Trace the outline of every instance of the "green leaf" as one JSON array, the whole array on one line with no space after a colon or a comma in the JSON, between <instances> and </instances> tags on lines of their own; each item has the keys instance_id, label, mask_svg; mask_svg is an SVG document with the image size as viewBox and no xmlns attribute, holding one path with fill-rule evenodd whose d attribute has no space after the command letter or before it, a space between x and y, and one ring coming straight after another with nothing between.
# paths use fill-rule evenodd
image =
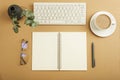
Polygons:
<instances>
[{"instance_id":1,"label":"green leaf","mask_svg":"<svg viewBox=\"0 0 120 80\"><path fill-rule=\"evenodd\" d=\"M21 16L25 16L26 15L26 11L24 10L23 9L22 14Z\"/></svg>"},{"instance_id":2,"label":"green leaf","mask_svg":"<svg viewBox=\"0 0 120 80\"><path fill-rule=\"evenodd\" d=\"M31 17L27 17L29 18L27 19L34 20L34 16L29 16Z\"/></svg>"},{"instance_id":3,"label":"green leaf","mask_svg":"<svg viewBox=\"0 0 120 80\"><path fill-rule=\"evenodd\" d=\"M19 28L22 26L19 25L15 25Z\"/></svg>"},{"instance_id":4,"label":"green leaf","mask_svg":"<svg viewBox=\"0 0 120 80\"><path fill-rule=\"evenodd\" d=\"M31 26L34 27L35 27L39 24L37 22L33 22Z\"/></svg>"},{"instance_id":5,"label":"green leaf","mask_svg":"<svg viewBox=\"0 0 120 80\"><path fill-rule=\"evenodd\" d=\"M27 14L26 15L27 18L35 16L31 13L29 13Z\"/></svg>"},{"instance_id":6,"label":"green leaf","mask_svg":"<svg viewBox=\"0 0 120 80\"><path fill-rule=\"evenodd\" d=\"M32 23L34 21L26 19L25 22L26 25L28 25Z\"/></svg>"},{"instance_id":7,"label":"green leaf","mask_svg":"<svg viewBox=\"0 0 120 80\"><path fill-rule=\"evenodd\" d=\"M33 16L34 16L33 12L29 10L25 9L23 12L23 15L27 17L27 18Z\"/></svg>"},{"instance_id":8,"label":"green leaf","mask_svg":"<svg viewBox=\"0 0 120 80\"><path fill-rule=\"evenodd\" d=\"M17 17L13 17L12 20L13 22L17 21Z\"/></svg>"},{"instance_id":9,"label":"green leaf","mask_svg":"<svg viewBox=\"0 0 120 80\"><path fill-rule=\"evenodd\" d=\"M18 21L14 21L15 24L19 24L19 22Z\"/></svg>"},{"instance_id":10,"label":"green leaf","mask_svg":"<svg viewBox=\"0 0 120 80\"><path fill-rule=\"evenodd\" d=\"M15 33L18 33L19 32L18 27L14 26L13 29Z\"/></svg>"},{"instance_id":11,"label":"green leaf","mask_svg":"<svg viewBox=\"0 0 120 80\"><path fill-rule=\"evenodd\" d=\"M37 25L34 23L33 22L31 26L34 27Z\"/></svg>"}]
</instances>

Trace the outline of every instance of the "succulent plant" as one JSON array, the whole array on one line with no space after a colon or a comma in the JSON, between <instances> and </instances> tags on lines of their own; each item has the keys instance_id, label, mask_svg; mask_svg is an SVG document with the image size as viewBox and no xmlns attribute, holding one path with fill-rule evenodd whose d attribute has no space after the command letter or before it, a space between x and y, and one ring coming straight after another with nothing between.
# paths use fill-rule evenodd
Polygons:
<instances>
[{"instance_id":1,"label":"succulent plant","mask_svg":"<svg viewBox=\"0 0 120 80\"><path fill-rule=\"evenodd\" d=\"M20 24L19 26L19 21L22 17L26 17L24 24L29 25L31 27L36 27L38 24L38 22L34 21L34 17L35 19L33 12L30 10L26 9L22 9L20 6L16 5L11 5L8 9L8 13L11 19L12 19L13 29L15 33L18 33L19 32Z\"/></svg>"}]
</instances>

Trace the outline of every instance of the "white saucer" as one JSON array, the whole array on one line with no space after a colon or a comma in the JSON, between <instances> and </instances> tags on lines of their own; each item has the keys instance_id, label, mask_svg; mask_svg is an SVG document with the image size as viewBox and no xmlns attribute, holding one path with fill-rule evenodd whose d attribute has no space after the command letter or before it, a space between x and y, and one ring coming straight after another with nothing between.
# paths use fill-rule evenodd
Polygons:
<instances>
[{"instance_id":1,"label":"white saucer","mask_svg":"<svg viewBox=\"0 0 120 80\"><path fill-rule=\"evenodd\" d=\"M95 13L92 17L90 21L90 27L93 33L98 36L101 37L107 37L111 35L112 35L116 28L116 21L112 14L108 12L104 11L100 11L100 12ZM100 16L101 15L105 15L109 17L111 22L109 27L106 29L102 29L102 30L98 28L100 27L97 25L96 24L96 20L98 16Z\"/></svg>"}]
</instances>

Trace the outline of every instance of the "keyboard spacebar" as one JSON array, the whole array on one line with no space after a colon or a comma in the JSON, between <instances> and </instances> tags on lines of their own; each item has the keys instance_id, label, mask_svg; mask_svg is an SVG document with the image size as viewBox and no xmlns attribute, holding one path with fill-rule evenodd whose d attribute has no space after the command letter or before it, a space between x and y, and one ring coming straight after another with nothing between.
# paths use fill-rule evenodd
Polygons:
<instances>
[{"instance_id":1,"label":"keyboard spacebar","mask_svg":"<svg viewBox=\"0 0 120 80\"><path fill-rule=\"evenodd\" d=\"M49 20L43 20L45 21L41 21L43 22L39 24L65 24L65 21L57 20L51 20L47 21Z\"/></svg>"},{"instance_id":2,"label":"keyboard spacebar","mask_svg":"<svg viewBox=\"0 0 120 80\"><path fill-rule=\"evenodd\" d=\"M65 24L65 21L57 20L52 21L54 20L50 21L50 24Z\"/></svg>"}]
</instances>

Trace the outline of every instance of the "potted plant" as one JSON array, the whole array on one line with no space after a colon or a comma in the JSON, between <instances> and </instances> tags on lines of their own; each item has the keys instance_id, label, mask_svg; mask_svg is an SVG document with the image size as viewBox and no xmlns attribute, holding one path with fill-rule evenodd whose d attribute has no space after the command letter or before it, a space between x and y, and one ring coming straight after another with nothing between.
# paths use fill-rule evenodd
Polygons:
<instances>
[{"instance_id":1,"label":"potted plant","mask_svg":"<svg viewBox=\"0 0 120 80\"><path fill-rule=\"evenodd\" d=\"M17 33L19 32L20 25L19 24L19 20L23 17L25 16L26 18L24 23L27 25L32 26L30 27L34 27L38 25L38 23L34 21L34 16L33 12L27 9L22 9L20 6L16 5L10 5L8 9L8 14L12 20L13 28L14 32Z\"/></svg>"}]
</instances>

